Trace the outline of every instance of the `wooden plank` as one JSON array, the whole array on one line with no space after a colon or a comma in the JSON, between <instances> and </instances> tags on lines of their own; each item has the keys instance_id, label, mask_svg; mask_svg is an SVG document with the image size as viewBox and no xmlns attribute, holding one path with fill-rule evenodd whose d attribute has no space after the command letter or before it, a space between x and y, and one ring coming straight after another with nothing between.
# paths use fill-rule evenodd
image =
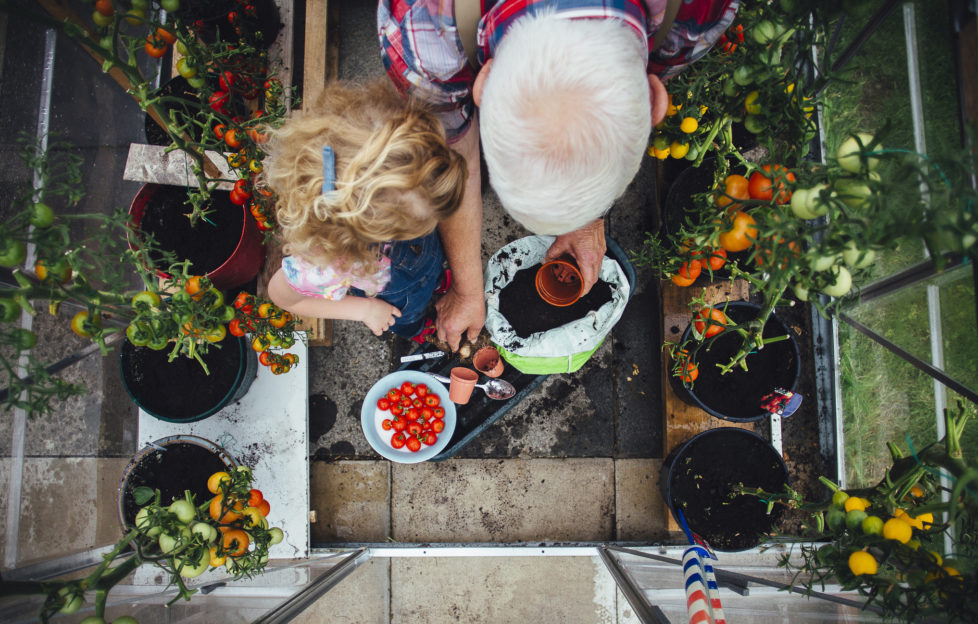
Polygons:
<instances>
[{"instance_id":1,"label":"wooden plank","mask_svg":"<svg viewBox=\"0 0 978 624\"><path fill-rule=\"evenodd\" d=\"M307 2L305 6L306 13L305 18L304 60L302 82L303 101L314 101L322 91L327 81L335 77L335 71L330 71L330 65L327 61L327 51L329 43L328 28L329 2L325 0L319 2Z\"/></svg>"}]
</instances>

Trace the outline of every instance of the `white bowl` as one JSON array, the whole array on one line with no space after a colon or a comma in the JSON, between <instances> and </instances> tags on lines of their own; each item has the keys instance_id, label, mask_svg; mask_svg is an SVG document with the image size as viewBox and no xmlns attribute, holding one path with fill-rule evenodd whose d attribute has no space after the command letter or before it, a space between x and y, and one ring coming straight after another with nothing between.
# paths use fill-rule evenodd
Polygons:
<instances>
[{"instance_id":1,"label":"white bowl","mask_svg":"<svg viewBox=\"0 0 978 624\"><path fill-rule=\"evenodd\" d=\"M425 461L440 453L448 444L452 437L456 424L456 406L449 398L447 388L432 376L420 371L406 370L391 373L375 383L365 396L361 412L361 422L364 435L373 449L385 458L398 463L417 463ZM445 426L434 445L430 446L424 445L418 452L411 452L407 448L395 449L390 444L390 439L396 432L383 430L382 421L391 417L391 412L377 408L377 401L386 395L391 388L399 387L405 380L414 384L423 383L438 396L445 411L444 421Z\"/></svg>"}]
</instances>

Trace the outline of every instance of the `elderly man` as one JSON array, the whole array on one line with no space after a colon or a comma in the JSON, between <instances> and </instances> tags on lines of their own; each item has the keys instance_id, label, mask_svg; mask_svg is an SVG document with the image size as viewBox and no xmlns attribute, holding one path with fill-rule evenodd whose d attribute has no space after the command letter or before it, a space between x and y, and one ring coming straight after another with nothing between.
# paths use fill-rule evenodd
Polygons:
<instances>
[{"instance_id":1,"label":"elderly man","mask_svg":"<svg viewBox=\"0 0 978 624\"><path fill-rule=\"evenodd\" d=\"M652 125L664 117L668 99L662 82L707 52L734 19L740 0L379 0L378 28L382 54L389 76L403 94L424 100L439 114L454 148L467 160L469 174L463 204L454 217L438 226L454 278L452 288L438 303L437 336L456 349L464 335L474 340L486 321L482 289L480 137L491 184L508 213L533 233L558 236L546 255L551 258L570 252L581 267L586 292L595 283L605 249L603 216L639 170Z\"/></svg>"}]
</instances>

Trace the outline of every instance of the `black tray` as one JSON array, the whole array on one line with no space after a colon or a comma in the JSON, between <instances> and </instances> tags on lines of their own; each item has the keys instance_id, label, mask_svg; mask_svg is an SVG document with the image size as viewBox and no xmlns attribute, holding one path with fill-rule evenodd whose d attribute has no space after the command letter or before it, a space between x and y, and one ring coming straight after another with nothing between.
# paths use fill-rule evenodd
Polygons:
<instances>
[{"instance_id":1,"label":"black tray","mask_svg":"<svg viewBox=\"0 0 978 624\"><path fill-rule=\"evenodd\" d=\"M469 402L463 405L456 405L457 420L455 430L447 447L428 461L441 461L452 457L537 387L548 375L539 375L525 374L505 363L505 369L500 378L512 383L516 389L516 394L508 400L494 400L487 397L482 389L476 387ZM456 354L437 359L408 362L401 365L398 370L413 370L442 375L449 378L451 369L458 366L472 368L470 364L462 364ZM414 354L438 351L434 345L427 343L420 349L416 350ZM488 378L481 374L479 383L484 383Z\"/></svg>"}]
</instances>

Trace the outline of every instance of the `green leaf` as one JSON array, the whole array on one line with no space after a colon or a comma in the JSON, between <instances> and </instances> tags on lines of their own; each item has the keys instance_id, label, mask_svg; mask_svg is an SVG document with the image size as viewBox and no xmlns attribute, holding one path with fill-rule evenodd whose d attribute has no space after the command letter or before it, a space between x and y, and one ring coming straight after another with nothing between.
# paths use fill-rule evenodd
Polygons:
<instances>
[{"instance_id":1,"label":"green leaf","mask_svg":"<svg viewBox=\"0 0 978 624\"><path fill-rule=\"evenodd\" d=\"M133 498L137 505L143 505L149 502L154 497L155 493L153 489L146 486L139 486L133 490Z\"/></svg>"}]
</instances>

